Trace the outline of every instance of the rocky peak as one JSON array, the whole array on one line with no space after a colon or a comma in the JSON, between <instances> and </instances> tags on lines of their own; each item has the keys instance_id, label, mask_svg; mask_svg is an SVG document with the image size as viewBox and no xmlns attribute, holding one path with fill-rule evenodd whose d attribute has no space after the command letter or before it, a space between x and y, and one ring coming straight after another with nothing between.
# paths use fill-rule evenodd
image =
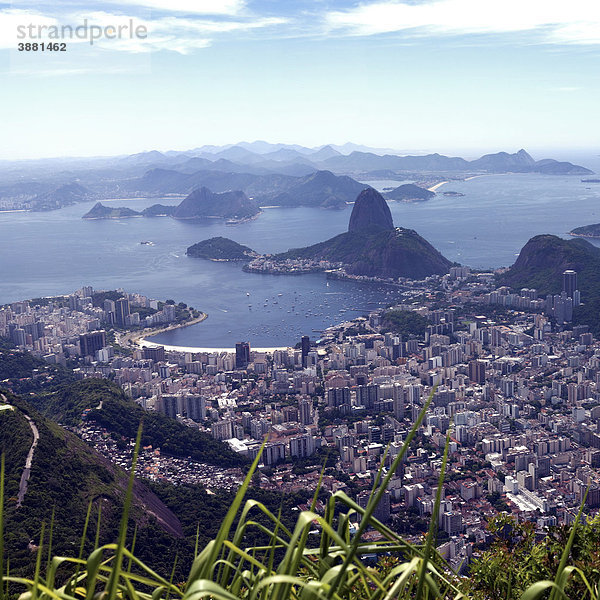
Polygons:
<instances>
[{"instance_id":1,"label":"rocky peak","mask_svg":"<svg viewBox=\"0 0 600 600\"><path fill-rule=\"evenodd\" d=\"M382 195L372 188L367 188L360 193L355 202L349 223L348 231L351 232L377 229L386 230L390 230L394 229L393 219L388 205Z\"/></svg>"}]
</instances>

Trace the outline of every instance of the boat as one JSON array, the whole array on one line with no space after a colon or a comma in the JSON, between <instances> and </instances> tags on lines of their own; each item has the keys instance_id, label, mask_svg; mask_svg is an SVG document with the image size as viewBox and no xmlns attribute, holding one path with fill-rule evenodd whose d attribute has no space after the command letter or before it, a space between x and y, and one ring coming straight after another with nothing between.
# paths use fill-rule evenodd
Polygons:
<instances>
[{"instance_id":1,"label":"boat","mask_svg":"<svg viewBox=\"0 0 600 600\"><path fill-rule=\"evenodd\" d=\"M140 244L143 245L153 246L155 245L154 242L146 240L145 241L141 241Z\"/></svg>"}]
</instances>

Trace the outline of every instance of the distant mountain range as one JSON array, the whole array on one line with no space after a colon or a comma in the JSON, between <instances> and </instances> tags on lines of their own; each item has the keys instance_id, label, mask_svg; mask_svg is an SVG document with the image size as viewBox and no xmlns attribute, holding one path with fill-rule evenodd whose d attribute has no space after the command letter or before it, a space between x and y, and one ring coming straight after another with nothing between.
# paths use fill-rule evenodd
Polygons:
<instances>
[{"instance_id":1,"label":"distant mountain range","mask_svg":"<svg viewBox=\"0 0 600 600\"><path fill-rule=\"evenodd\" d=\"M343 208L347 203L352 202L358 193L363 189L364 185L347 176L337 176L329 171L316 171L304 176L296 176L281 174L262 175L251 173L240 173L204 170L193 173L183 173L175 170L151 169L140 179L129 182L131 192L140 191L154 195L174 193L189 193L199 187L205 187L217 193L222 193L232 190L241 190L260 206L307 206L327 208Z\"/></svg>"},{"instance_id":2,"label":"distant mountain range","mask_svg":"<svg viewBox=\"0 0 600 600\"><path fill-rule=\"evenodd\" d=\"M203 186L216 193L240 190L261 205L341 207L357 195L358 182L332 179L343 176L361 180L385 179L422 180L424 175L460 179L475 174L508 173L537 173L549 175L587 175L593 172L582 166L552 159L534 160L524 149L514 153L500 152L483 156L475 160L434 154L402 156L390 149L377 149L351 144L342 146L328 145L313 148L291 145L255 142L217 147L206 146L182 152L175 151L161 152L155 150L127 156L81 159L53 159L0 164L0 200L14 202L36 210L48 210L91 199L127 197L156 197L166 195L186 195Z\"/></svg>"}]
</instances>

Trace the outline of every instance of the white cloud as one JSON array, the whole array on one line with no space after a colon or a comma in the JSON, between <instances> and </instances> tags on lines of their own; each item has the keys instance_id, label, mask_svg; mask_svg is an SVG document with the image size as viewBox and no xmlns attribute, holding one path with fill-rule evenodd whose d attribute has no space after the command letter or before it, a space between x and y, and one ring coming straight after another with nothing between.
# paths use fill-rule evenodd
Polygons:
<instances>
[{"instance_id":1,"label":"white cloud","mask_svg":"<svg viewBox=\"0 0 600 600\"><path fill-rule=\"evenodd\" d=\"M96 8L100 5L116 5L124 12L134 8L141 8L150 9L167 13L184 13L190 15L207 15L234 16L242 14L246 7L246 0L104 0L104 2L95 2ZM59 3L54 0L36 0L36 6L41 10L40 6L46 6L54 10L61 10L61 12L67 12L76 6L84 6L88 3L83 0L63 0ZM30 0L12 0L12 6L32 4Z\"/></svg>"},{"instance_id":2,"label":"white cloud","mask_svg":"<svg viewBox=\"0 0 600 600\"><path fill-rule=\"evenodd\" d=\"M541 41L554 43L578 43L593 44L600 43L600 3L590 0L494 0L427 0L418 4L400 1L388 1L364 3L346 11L331 11L326 14L326 24L332 30L341 30L351 35L370 35L403 31L417 35L438 36L442 35L495 34L523 32L538 32Z\"/></svg>"},{"instance_id":3,"label":"white cloud","mask_svg":"<svg viewBox=\"0 0 600 600\"><path fill-rule=\"evenodd\" d=\"M232 16L240 14L246 6L245 0L108 0L109 2L117 4L125 10L129 7L136 6L168 12L177 12L189 14L208 15L227 15Z\"/></svg>"},{"instance_id":4,"label":"white cloud","mask_svg":"<svg viewBox=\"0 0 600 600\"><path fill-rule=\"evenodd\" d=\"M54 26L58 25L57 19L33 11L14 9L0 10L0 49L16 49L16 44L20 41L27 41L18 38L19 31L18 27L27 27L31 24L36 28L39 26Z\"/></svg>"},{"instance_id":5,"label":"white cloud","mask_svg":"<svg viewBox=\"0 0 600 600\"><path fill-rule=\"evenodd\" d=\"M287 23L287 19L276 17L216 18L187 16L183 17L170 16L148 19L126 14L116 14L100 11L90 12L80 11L63 14L59 18L29 11L8 9L0 11L0 47L16 50L18 41L64 41L49 37L49 27L57 28L61 31L66 26L74 29L86 23L90 27L100 28L104 31L111 26L111 34L114 38L113 31L121 29L121 35L116 39L108 39L104 36L94 41L94 46L110 50L137 53L165 50L185 54L210 46L216 36L267 28ZM80 40L74 35L63 39L69 43L89 43L89 37ZM29 39L18 39L18 26L25 26ZM141 36L132 34L132 29L144 28L145 34ZM28 28L29 24L33 26L32 34Z\"/></svg>"}]
</instances>

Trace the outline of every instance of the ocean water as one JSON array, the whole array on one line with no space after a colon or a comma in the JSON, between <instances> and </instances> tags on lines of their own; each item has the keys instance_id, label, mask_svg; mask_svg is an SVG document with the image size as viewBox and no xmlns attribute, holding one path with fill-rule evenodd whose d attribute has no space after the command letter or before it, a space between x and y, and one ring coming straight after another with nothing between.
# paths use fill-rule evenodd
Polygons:
<instances>
[{"instance_id":1,"label":"ocean water","mask_svg":"<svg viewBox=\"0 0 600 600\"><path fill-rule=\"evenodd\" d=\"M240 263L215 263L185 256L185 249L193 243L217 235L227 236L260 252L276 252L319 242L346 230L352 206L338 212L307 208L267 208L255 221L229 226L222 222L200 223L182 222L167 218L142 218L89 221L80 218L92 205L82 204L47 213L0 213L0 303L38 296L68 293L86 284L98 289L122 288L156 298L180 300L210 314L206 322L158 336L154 341L181 346L228 347L241 340L249 340L255 347L295 344L303 334L316 338L325 327L394 301L396 292L387 287L328 280L321 274L298 276L274 276L243 273ZM440 193L432 200L419 203L390 203L395 225L414 229L450 259L479 269L512 265L521 248L532 235L547 233L565 236L573 227L600 222L600 184L581 183L581 177L529 175L488 175L463 182L450 182L437 190L462 192L464 197L446 197ZM113 206L125 205L139 210L159 200L111 200ZM388 182L369 182L376 187L391 187ZM153 246L139 244L146 239L154 242ZM161 202L175 203L171 198Z\"/></svg>"}]
</instances>

